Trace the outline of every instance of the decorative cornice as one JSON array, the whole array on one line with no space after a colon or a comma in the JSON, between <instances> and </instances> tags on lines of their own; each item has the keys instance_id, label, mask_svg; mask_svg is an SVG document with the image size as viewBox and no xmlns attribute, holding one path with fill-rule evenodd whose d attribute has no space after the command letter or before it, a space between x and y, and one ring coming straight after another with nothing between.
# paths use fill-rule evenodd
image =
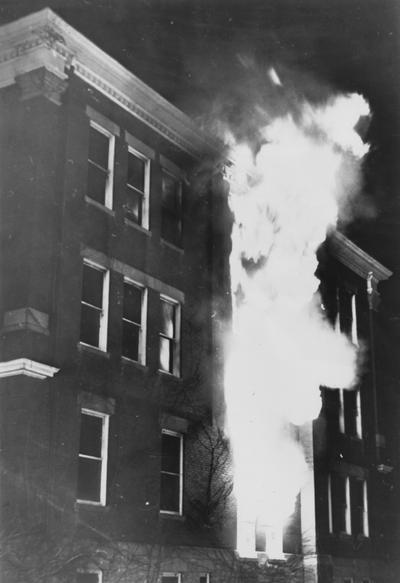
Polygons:
<instances>
[{"instance_id":1,"label":"decorative cornice","mask_svg":"<svg viewBox=\"0 0 400 583\"><path fill-rule=\"evenodd\" d=\"M329 241L329 248L333 256L359 276L367 280L371 273L374 282L383 281L391 277L392 272L352 242L344 235L338 231L335 231L330 234Z\"/></svg>"},{"instance_id":2,"label":"decorative cornice","mask_svg":"<svg viewBox=\"0 0 400 583\"><path fill-rule=\"evenodd\" d=\"M0 28L0 88L12 84L17 76L38 68L44 67L62 79L67 77L66 71L71 70L78 76L178 147L197 158L205 151L217 153L220 149L218 144L209 136L204 135L198 127L183 113L84 36L47 8L4 26Z\"/></svg>"},{"instance_id":3,"label":"decorative cornice","mask_svg":"<svg viewBox=\"0 0 400 583\"><path fill-rule=\"evenodd\" d=\"M0 362L0 378L12 377L13 376L23 375L42 380L48 378L52 378L59 370L59 369L46 364L41 363L25 358L22 358L4 362Z\"/></svg>"}]
</instances>

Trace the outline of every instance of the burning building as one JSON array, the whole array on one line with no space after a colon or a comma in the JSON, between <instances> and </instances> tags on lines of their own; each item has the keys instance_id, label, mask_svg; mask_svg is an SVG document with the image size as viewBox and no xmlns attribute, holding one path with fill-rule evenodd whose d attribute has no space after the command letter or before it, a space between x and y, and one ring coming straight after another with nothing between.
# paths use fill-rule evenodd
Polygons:
<instances>
[{"instance_id":1,"label":"burning building","mask_svg":"<svg viewBox=\"0 0 400 583\"><path fill-rule=\"evenodd\" d=\"M343 168L344 139L356 160L366 150L353 131L356 120L353 105L365 112L365 103L357 96L330 104L350 110L344 135L332 122L330 107L304 117L303 131L282 119L266 128L266 145L256 154L242 148L233 160L230 194L223 176L219 143L202 134L190 119L47 8L0 28L1 146L1 418L1 573L8 583L24 580L105 583L124 581L175 583L290 580L309 582L391 582L396 580L396 468L393 463L398 447L395 425L399 397L385 388L384 318L379 313L379 284L392 273L335 229L337 201L353 189L354 181L337 182ZM306 207L295 197L301 174L301 191L310 194ZM311 158L318 171L318 179L303 170ZM223 390L227 414L220 415ZM265 205L265 191L276 197Z\"/></svg>"}]
</instances>

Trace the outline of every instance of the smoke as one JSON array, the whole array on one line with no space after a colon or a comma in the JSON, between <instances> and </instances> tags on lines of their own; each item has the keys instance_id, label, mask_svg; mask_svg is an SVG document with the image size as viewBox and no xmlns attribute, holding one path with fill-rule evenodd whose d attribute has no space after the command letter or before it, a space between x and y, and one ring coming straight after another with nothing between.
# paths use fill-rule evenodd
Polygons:
<instances>
[{"instance_id":1,"label":"smoke","mask_svg":"<svg viewBox=\"0 0 400 583\"><path fill-rule=\"evenodd\" d=\"M233 330L229 343L225 380L225 394L227 410L227 428L233 445L236 491L240 520L251 524L261 517L270 524L282 526L293 507L295 496L306 478L307 470L301 450L288 431L289 423L300 425L316 417L321 409L319 386L351 388L357 379L356 350L347 337L338 333L325 318L318 292L316 252L330 228L334 228L339 217L343 220L362 186L361 162L368 149L355 129L360 118L369 114L368 104L359 94L331 95L316 103L297 97L291 89L285 94L281 76L272 68L266 72L271 91L281 91L281 104L272 101L272 107L253 102L244 109L247 115L253 115L247 124L242 112L235 126L233 112L226 112L221 124L231 148L231 188L229 202L234 218L230 263L233 304Z\"/></svg>"}]
</instances>

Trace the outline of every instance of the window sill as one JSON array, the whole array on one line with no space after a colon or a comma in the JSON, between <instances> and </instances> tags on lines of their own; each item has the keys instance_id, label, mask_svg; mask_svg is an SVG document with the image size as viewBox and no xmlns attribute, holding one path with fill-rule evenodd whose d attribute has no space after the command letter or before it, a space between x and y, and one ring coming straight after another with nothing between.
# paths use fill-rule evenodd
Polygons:
<instances>
[{"instance_id":1,"label":"window sill","mask_svg":"<svg viewBox=\"0 0 400 583\"><path fill-rule=\"evenodd\" d=\"M182 377L173 373L168 372L158 368L157 373L163 376L165 376L169 378L174 379L177 381L182 382Z\"/></svg>"},{"instance_id":2,"label":"window sill","mask_svg":"<svg viewBox=\"0 0 400 583\"><path fill-rule=\"evenodd\" d=\"M131 227L141 232L150 237L152 236L152 235L151 231L147 228L142 226L135 222L125 217L124 220L124 224L129 227Z\"/></svg>"},{"instance_id":3,"label":"window sill","mask_svg":"<svg viewBox=\"0 0 400 583\"><path fill-rule=\"evenodd\" d=\"M184 249L162 238L161 237L160 242L161 246L165 246L166 247L174 250L182 255L184 254Z\"/></svg>"},{"instance_id":4,"label":"window sill","mask_svg":"<svg viewBox=\"0 0 400 583\"><path fill-rule=\"evenodd\" d=\"M115 217L115 211L111 209L89 197L90 196L84 195L84 199L86 203L105 212L111 216Z\"/></svg>"},{"instance_id":5,"label":"window sill","mask_svg":"<svg viewBox=\"0 0 400 583\"><path fill-rule=\"evenodd\" d=\"M110 357L110 353L101 349L101 348L86 344L82 342L78 342L78 350L81 351L87 352L109 359Z\"/></svg>"},{"instance_id":6,"label":"window sill","mask_svg":"<svg viewBox=\"0 0 400 583\"><path fill-rule=\"evenodd\" d=\"M147 365L146 365L122 355L121 357L121 361L123 365L129 366L131 365L135 367L144 371L147 371L148 369Z\"/></svg>"},{"instance_id":7,"label":"window sill","mask_svg":"<svg viewBox=\"0 0 400 583\"><path fill-rule=\"evenodd\" d=\"M173 512L160 510L159 514L160 518L167 519L178 520L176 521L184 522L186 519L184 515L182 514L177 513Z\"/></svg>"},{"instance_id":8,"label":"window sill","mask_svg":"<svg viewBox=\"0 0 400 583\"><path fill-rule=\"evenodd\" d=\"M95 510L108 510L109 508L110 507L105 504L103 504L99 502L95 502L83 500L76 500L76 504L77 508L81 509L97 511Z\"/></svg>"}]
</instances>

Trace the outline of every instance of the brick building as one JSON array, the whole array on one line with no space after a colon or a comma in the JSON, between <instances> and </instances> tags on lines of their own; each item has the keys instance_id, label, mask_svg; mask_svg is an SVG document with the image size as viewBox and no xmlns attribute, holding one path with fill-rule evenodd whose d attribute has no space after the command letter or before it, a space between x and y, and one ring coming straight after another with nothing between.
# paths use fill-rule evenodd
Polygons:
<instances>
[{"instance_id":1,"label":"brick building","mask_svg":"<svg viewBox=\"0 0 400 583\"><path fill-rule=\"evenodd\" d=\"M241 567L235 553L235 516L230 484L229 448L213 421L213 408L221 402L222 364L217 319L229 320L229 216L216 143L201 134L187 117L47 8L0 28L1 166L1 360L0 364L2 573L5 581L72 581L91 583L125 581L176 583L271 579L270 567L258 569L258 560L270 553L255 536L255 557ZM271 566L280 570L287 560L299 560L295 580L346 583L395 581L394 568L388 559L395 536L395 520L389 521L394 473L390 460L398 450L394 425L397 402L394 391L383 391L386 353L375 339L380 337L377 284L392 273L338 233L321 250L320 273L323 296L330 316L356 342L368 341L365 371L358 392L324 391L321 417L298 431L315 476L313 487L301 492L290 529L284 535L283 558Z\"/></svg>"}]
</instances>

